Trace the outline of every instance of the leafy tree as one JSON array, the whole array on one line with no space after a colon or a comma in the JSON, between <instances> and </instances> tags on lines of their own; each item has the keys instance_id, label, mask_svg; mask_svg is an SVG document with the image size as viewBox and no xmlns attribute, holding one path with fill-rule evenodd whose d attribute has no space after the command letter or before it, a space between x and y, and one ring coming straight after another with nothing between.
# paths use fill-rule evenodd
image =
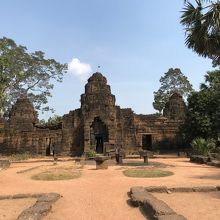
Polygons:
<instances>
[{"instance_id":1,"label":"leafy tree","mask_svg":"<svg viewBox=\"0 0 220 220\"><path fill-rule=\"evenodd\" d=\"M182 73L180 69L176 68L177 69L170 68L167 73L164 74L160 79L161 86L158 91L154 92L154 98L153 107L161 113L164 108L166 103L171 95L176 92L177 92L183 96L183 97L187 97L188 95L192 90L192 86L185 75Z\"/></svg>"},{"instance_id":2,"label":"leafy tree","mask_svg":"<svg viewBox=\"0 0 220 220\"><path fill-rule=\"evenodd\" d=\"M47 123L51 125L55 125L61 123L62 121L62 116L56 115L53 116L49 118Z\"/></svg>"},{"instance_id":3,"label":"leafy tree","mask_svg":"<svg viewBox=\"0 0 220 220\"><path fill-rule=\"evenodd\" d=\"M40 124L48 126L53 125L57 125L61 123L62 121L62 116L56 115L55 115L51 117L46 121L44 119L40 120Z\"/></svg>"},{"instance_id":4,"label":"leafy tree","mask_svg":"<svg viewBox=\"0 0 220 220\"><path fill-rule=\"evenodd\" d=\"M206 75L205 76L205 83L202 83L200 87L202 88L200 89L208 89L208 88L216 90L220 90L220 70L216 70L212 71L208 71Z\"/></svg>"},{"instance_id":5,"label":"leafy tree","mask_svg":"<svg viewBox=\"0 0 220 220\"><path fill-rule=\"evenodd\" d=\"M210 58L213 62L213 66L220 65L220 51L219 47L220 43L220 4L219 0L215 1L203 0L195 0L193 5L190 0L185 0L185 6L183 9L181 19L181 23L185 28L186 34L186 38L185 42L188 48L190 48L201 56Z\"/></svg>"},{"instance_id":6,"label":"leafy tree","mask_svg":"<svg viewBox=\"0 0 220 220\"><path fill-rule=\"evenodd\" d=\"M21 94L28 94L28 96L34 104L37 109L45 110L49 110L49 106L45 106L47 103L47 99L51 94L51 89L53 89L53 81L62 82L63 74L66 72L67 66L66 64L61 64L53 59L45 59L43 51L36 51L33 53L28 53L26 47L17 44L11 39L4 37L0 39L0 111L7 112L11 106L15 101Z\"/></svg>"},{"instance_id":7,"label":"leafy tree","mask_svg":"<svg viewBox=\"0 0 220 220\"><path fill-rule=\"evenodd\" d=\"M218 83L213 82L219 82L220 78L220 73L216 74L217 70L212 72L208 72L206 76L205 75L206 84L202 84L200 91L194 92L189 96L188 101L188 110L185 122L181 129L183 136L184 140L189 144L194 138L201 137L205 139L212 138L217 139L220 134L220 91L218 86L217 88Z\"/></svg>"}]
</instances>

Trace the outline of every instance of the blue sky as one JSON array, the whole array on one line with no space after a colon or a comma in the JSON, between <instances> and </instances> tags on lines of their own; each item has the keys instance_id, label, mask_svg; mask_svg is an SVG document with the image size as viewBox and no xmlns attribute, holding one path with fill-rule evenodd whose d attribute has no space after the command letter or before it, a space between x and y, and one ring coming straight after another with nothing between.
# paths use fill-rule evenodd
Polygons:
<instances>
[{"instance_id":1,"label":"blue sky","mask_svg":"<svg viewBox=\"0 0 220 220\"><path fill-rule=\"evenodd\" d=\"M169 1L159 0L155 1L139 0L39 0L1 0L0 5L1 10L0 17L0 38L4 36L11 38L19 44L26 46L30 52L41 50L45 52L46 57L53 58L62 63L69 63L74 60L71 70L65 75L63 83L56 84L52 93L53 97L49 99L49 105L55 109L57 114L62 115L73 109L80 107L80 96L84 91L85 78L95 72L98 65L102 66L100 70L107 78L113 93L116 97L116 103L122 107L130 107L137 113L147 114L155 112L152 106L153 98L153 92L160 88L159 79L170 68L180 68L197 90L203 80L205 72L212 69L211 61L200 57L195 53L185 47L184 42L184 31L179 22L183 4L183 0L175 0ZM48 118L51 114L47 113L40 117Z\"/></svg>"}]
</instances>

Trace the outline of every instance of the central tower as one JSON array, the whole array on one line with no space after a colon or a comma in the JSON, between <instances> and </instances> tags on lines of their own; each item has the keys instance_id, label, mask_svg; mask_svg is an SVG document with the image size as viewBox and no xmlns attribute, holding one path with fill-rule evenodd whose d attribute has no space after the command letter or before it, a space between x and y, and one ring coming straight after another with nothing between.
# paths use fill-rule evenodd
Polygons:
<instances>
[{"instance_id":1,"label":"central tower","mask_svg":"<svg viewBox=\"0 0 220 220\"><path fill-rule=\"evenodd\" d=\"M85 93L81 95L81 107L84 123L84 147L85 151L89 151L91 149L96 150L97 153L103 153L104 149L104 143L109 143L114 144L116 136L116 115L115 100L115 96L111 94L111 89L107 82L106 78L100 73L96 72L88 79L88 83L85 86Z\"/></svg>"}]
</instances>

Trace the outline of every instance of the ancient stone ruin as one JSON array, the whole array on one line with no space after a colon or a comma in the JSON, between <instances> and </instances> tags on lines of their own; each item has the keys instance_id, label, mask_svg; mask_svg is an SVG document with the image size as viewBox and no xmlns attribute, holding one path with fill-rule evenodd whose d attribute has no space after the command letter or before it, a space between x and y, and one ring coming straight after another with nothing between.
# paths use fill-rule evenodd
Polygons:
<instances>
[{"instance_id":1,"label":"ancient stone ruin","mask_svg":"<svg viewBox=\"0 0 220 220\"><path fill-rule=\"evenodd\" d=\"M127 154L138 152L140 148L147 150L174 147L177 140L177 136L179 125L183 122L186 109L185 104L181 96L175 93L171 97L164 110L164 116L150 115L140 115L136 114L129 108L123 109L119 106L115 105L115 96L111 93L111 89L107 82L106 78L100 73L96 72L89 78L85 88L85 93L81 95L81 107L68 113L63 116L62 124L55 126L43 126L38 124L38 120L37 113L28 98L24 96L19 98L11 110L9 120L0 118L0 153L7 153L27 152L45 155L50 155L53 148L58 154L79 156L91 150L95 150L98 153L105 154L116 146L121 146Z\"/></svg>"}]
</instances>

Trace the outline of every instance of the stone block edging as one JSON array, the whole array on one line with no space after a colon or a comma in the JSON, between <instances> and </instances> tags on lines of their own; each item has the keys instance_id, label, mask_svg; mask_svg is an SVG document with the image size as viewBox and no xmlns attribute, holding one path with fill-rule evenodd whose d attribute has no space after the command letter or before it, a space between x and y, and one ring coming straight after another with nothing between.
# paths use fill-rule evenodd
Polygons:
<instances>
[{"instance_id":1,"label":"stone block edging","mask_svg":"<svg viewBox=\"0 0 220 220\"><path fill-rule=\"evenodd\" d=\"M220 186L204 186L186 187L175 187L157 186L151 186L147 187L143 187L145 191L149 192L158 193L167 193L184 192L207 192L220 191Z\"/></svg>"},{"instance_id":2,"label":"stone block edging","mask_svg":"<svg viewBox=\"0 0 220 220\"><path fill-rule=\"evenodd\" d=\"M60 194L54 193L38 193L32 194L26 193L28 194L24 194L6 195L0 195L0 200L13 199L32 198L37 198L37 199L36 203L32 206L26 209L18 216L17 220L41 220L43 217L44 216L48 214L52 207L52 204L56 202L61 196Z\"/></svg>"},{"instance_id":3,"label":"stone block edging","mask_svg":"<svg viewBox=\"0 0 220 220\"><path fill-rule=\"evenodd\" d=\"M10 167L10 163L11 164L9 160L0 160L0 168L6 169L6 168Z\"/></svg>"},{"instance_id":4,"label":"stone block edging","mask_svg":"<svg viewBox=\"0 0 220 220\"><path fill-rule=\"evenodd\" d=\"M187 219L183 216L178 214L173 210L164 202L163 201L158 199L150 193L179 193L184 192L182 193L192 192L196 193L197 192L207 192L220 191L220 186L205 186L183 187L177 187L155 186L144 187L140 186L135 186L137 187L132 187L130 190L130 196L132 205L137 207L139 206L143 207L143 209L146 213L148 215L152 218L150 219L159 220L185 220Z\"/></svg>"},{"instance_id":5,"label":"stone block edging","mask_svg":"<svg viewBox=\"0 0 220 220\"><path fill-rule=\"evenodd\" d=\"M164 202L163 201L158 199L150 193L146 191L144 187L132 187L130 191L130 195L132 204L135 206L142 206L144 210L151 218L151 219L158 220L185 220L187 219L183 216L178 214L172 209Z\"/></svg>"}]
</instances>

